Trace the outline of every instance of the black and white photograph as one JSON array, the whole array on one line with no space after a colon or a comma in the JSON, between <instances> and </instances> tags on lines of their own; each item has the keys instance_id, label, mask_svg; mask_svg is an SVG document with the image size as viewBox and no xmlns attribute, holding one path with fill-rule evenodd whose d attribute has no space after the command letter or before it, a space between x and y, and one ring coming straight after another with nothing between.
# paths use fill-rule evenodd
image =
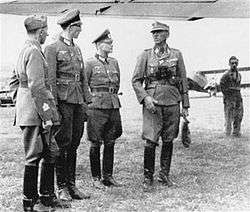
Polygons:
<instances>
[{"instance_id":1,"label":"black and white photograph","mask_svg":"<svg viewBox=\"0 0 250 212\"><path fill-rule=\"evenodd\" d=\"M142 211L151 212L184 211L219 212L250 211L250 0L0 0L0 211L52 212L109 211Z\"/></svg>"}]
</instances>

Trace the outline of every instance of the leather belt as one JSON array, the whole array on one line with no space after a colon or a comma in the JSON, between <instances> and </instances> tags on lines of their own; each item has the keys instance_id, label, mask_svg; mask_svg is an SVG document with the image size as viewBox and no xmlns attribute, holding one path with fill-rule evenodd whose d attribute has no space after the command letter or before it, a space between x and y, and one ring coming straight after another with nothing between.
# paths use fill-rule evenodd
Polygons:
<instances>
[{"instance_id":1,"label":"leather belt","mask_svg":"<svg viewBox=\"0 0 250 212\"><path fill-rule=\"evenodd\" d=\"M169 81L165 79L160 79L162 80L153 80L149 83L152 84L165 85L169 85Z\"/></svg>"},{"instance_id":2,"label":"leather belt","mask_svg":"<svg viewBox=\"0 0 250 212\"><path fill-rule=\"evenodd\" d=\"M148 90L146 89L151 89L156 87L159 86L173 86L179 88L174 84L172 84L168 81L170 80L162 79L160 80L158 80L152 81L146 85L145 89Z\"/></svg>"},{"instance_id":3,"label":"leather belt","mask_svg":"<svg viewBox=\"0 0 250 212\"><path fill-rule=\"evenodd\" d=\"M118 90L116 88L112 87L98 87L94 88L91 88L91 91L94 92L108 92L113 94L117 94Z\"/></svg>"},{"instance_id":4,"label":"leather belt","mask_svg":"<svg viewBox=\"0 0 250 212\"><path fill-rule=\"evenodd\" d=\"M79 82L81 79L80 73L64 73L62 72L58 74L59 76L60 80L61 79L65 79L64 78L60 78L61 77L66 77L66 81L67 79L72 80L73 80L77 82Z\"/></svg>"},{"instance_id":5,"label":"leather belt","mask_svg":"<svg viewBox=\"0 0 250 212\"><path fill-rule=\"evenodd\" d=\"M154 84L166 85L169 84L168 80L164 79L160 79L162 80L152 80L151 83Z\"/></svg>"}]
</instances>

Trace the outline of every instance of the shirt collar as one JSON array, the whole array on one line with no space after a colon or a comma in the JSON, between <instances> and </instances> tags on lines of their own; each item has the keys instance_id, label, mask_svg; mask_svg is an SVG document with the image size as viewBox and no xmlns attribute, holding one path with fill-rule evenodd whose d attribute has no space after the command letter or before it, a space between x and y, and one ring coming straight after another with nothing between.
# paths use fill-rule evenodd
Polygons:
<instances>
[{"instance_id":1,"label":"shirt collar","mask_svg":"<svg viewBox=\"0 0 250 212\"><path fill-rule=\"evenodd\" d=\"M158 58L163 58L167 57L166 58L170 56L170 49L168 45L166 43L165 45L161 47L155 46L154 47L152 50L153 54Z\"/></svg>"},{"instance_id":2,"label":"shirt collar","mask_svg":"<svg viewBox=\"0 0 250 212\"><path fill-rule=\"evenodd\" d=\"M167 53L169 50L169 48L167 44L164 44L162 47L156 46L155 45L153 49L155 54L160 54Z\"/></svg>"},{"instance_id":3,"label":"shirt collar","mask_svg":"<svg viewBox=\"0 0 250 212\"><path fill-rule=\"evenodd\" d=\"M238 71L238 69L235 70L229 69L229 72L232 73L237 73Z\"/></svg>"},{"instance_id":4,"label":"shirt collar","mask_svg":"<svg viewBox=\"0 0 250 212\"><path fill-rule=\"evenodd\" d=\"M97 53L96 56L96 58L100 60L100 61L104 63L108 63L107 58L105 58Z\"/></svg>"},{"instance_id":5,"label":"shirt collar","mask_svg":"<svg viewBox=\"0 0 250 212\"><path fill-rule=\"evenodd\" d=\"M169 47L166 43L164 46L160 47L162 49L159 49L159 47L154 46L153 50L152 48L152 53L154 56L155 57L159 59L160 57L160 59L164 58L168 58L169 57L171 52Z\"/></svg>"}]
</instances>

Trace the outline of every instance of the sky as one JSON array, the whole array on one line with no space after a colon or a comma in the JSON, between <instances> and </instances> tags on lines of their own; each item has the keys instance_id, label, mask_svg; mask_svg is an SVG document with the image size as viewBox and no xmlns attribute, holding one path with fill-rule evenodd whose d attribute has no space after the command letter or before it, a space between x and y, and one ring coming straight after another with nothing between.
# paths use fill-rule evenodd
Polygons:
<instances>
[{"instance_id":1,"label":"sky","mask_svg":"<svg viewBox=\"0 0 250 212\"><path fill-rule=\"evenodd\" d=\"M170 36L167 42L170 47L180 49L183 55L188 77L191 76L197 71L216 69L228 68L228 60L230 56L234 55L238 57L240 62L239 66L250 66L250 19L204 19L193 22L166 20L157 20L170 25ZM114 40L114 51L111 56L117 58L120 65L121 72L122 86L130 82L135 66L137 56L145 49L151 48L154 45L150 31L154 19L150 20L132 19L110 18L82 17L83 27L80 35L76 42L80 47L83 54L84 60L95 55L95 48L92 41L108 27ZM24 43L26 38L25 29L23 23L25 16L7 15L0 15L0 66L14 66L16 62L18 54ZM61 31L60 27L56 24L57 17L48 17L49 35L44 46L54 41L55 37ZM250 80L249 71L245 79Z\"/></svg>"}]
</instances>

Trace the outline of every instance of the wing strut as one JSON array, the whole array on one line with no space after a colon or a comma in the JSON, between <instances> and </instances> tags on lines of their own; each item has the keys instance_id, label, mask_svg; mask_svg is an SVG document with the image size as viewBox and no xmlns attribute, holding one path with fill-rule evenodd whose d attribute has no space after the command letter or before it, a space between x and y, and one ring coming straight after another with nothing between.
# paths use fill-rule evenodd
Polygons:
<instances>
[{"instance_id":1,"label":"wing strut","mask_svg":"<svg viewBox=\"0 0 250 212\"><path fill-rule=\"evenodd\" d=\"M98 10L96 10L95 15L99 15L106 11L110 8L111 8L111 5L106 7L101 8Z\"/></svg>"}]
</instances>

